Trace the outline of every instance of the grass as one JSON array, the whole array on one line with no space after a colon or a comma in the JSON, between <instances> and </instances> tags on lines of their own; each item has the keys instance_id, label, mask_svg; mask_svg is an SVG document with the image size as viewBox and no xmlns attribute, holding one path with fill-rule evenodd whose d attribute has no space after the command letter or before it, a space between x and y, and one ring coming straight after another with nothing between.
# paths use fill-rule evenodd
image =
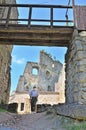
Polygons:
<instances>
[{"instance_id":1,"label":"grass","mask_svg":"<svg viewBox=\"0 0 86 130\"><path fill-rule=\"evenodd\" d=\"M0 108L0 112L7 112L7 110L5 109Z\"/></svg>"},{"instance_id":2,"label":"grass","mask_svg":"<svg viewBox=\"0 0 86 130\"><path fill-rule=\"evenodd\" d=\"M86 121L82 121L82 122L77 121L75 122L70 124L69 122L69 124L65 124L64 126L66 129L67 130L86 130Z\"/></svg>"}]
</instances>

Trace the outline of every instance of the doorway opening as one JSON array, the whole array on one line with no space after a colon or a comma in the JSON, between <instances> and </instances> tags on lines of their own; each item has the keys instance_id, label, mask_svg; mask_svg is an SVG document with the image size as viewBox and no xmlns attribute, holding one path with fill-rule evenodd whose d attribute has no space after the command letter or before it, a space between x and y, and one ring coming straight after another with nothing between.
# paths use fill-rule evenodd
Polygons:
<instances>
[{"instance_id":1,"label":"doorway opening","mask_svg":"<svg viewBox=\"0 0 86 130\"><path fill-rule=\"evenodd\" d=\"M64 100L65 98L65 83L63 83L60 81L64 79L61 78L62 73L62 69L64 65L65 61L65 54L67 50L67 48L65 47L49 47L43 46L45 47L37 46L14 46L12 53L12 64L11 69L12 67L11 76L11 84L12 82L11 89L11 93L18 91L22 92L25 94L24 92L27 90L25 87L29 86L27 87L29 88L28 91L30 91L32 86L36 85L37 89L39 89L41 97L41 99L43 98L42 95L43 92L44 94L44 100L46 100L45 96L48 95L52 98L52 94L53 96L55 99L56 93L59 97L60 93L60 88L62 84L62 86L63 88L64 86L63 91L61 87L61 95L62 95L62 91L64 93ZM26 82L26 84L25 85L24 78ZM40 56L40 51L41 53L42 56ZM18 79L21 77L22 77L22 79ZM40 99L39 103L39 105L41 101ZM52 103L54 101L51 101L51 105ZM60 67L60 63L61 65L61 70ZM23 87L23 83L24 81L24 85ZM56 63L57 61L58 63L58 64ZM21 80L22 82L22 83L20 82ZM64 101L63 101L64 103L66 102ZM52 59L51 61L49 60ZM56 77L54 76L57 75ZM25 99L24 100L26 103ZM35 74L35 78L34 76ZM64 81L65 82L65 78ZM19 89L18 87L19 85ZM15 77L17 78L14 78ZM52 87L53 86L55 87ZM55 92L55 95L54 94ZM62 99L61 100L62 102ZM50 104L50 101L49 102Z\"/></svg>"}]
</instances>

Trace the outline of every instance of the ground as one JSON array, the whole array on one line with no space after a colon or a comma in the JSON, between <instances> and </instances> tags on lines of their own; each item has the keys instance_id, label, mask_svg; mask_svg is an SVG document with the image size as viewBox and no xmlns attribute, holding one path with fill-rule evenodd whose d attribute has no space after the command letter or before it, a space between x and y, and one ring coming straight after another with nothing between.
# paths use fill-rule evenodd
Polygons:
<instances>
[{"instance_id":1,"label":"ground","mask_svg":"<svg viewBox=\"0 0 86 130\"><path fill-rule=\"evenodd\" d=\"M18 115L7 112L3 113L0 113L0 130L66 130L62 127L61 122L61 117L57 115L49 113L46 114L46 112L39 113L35 113L23 115Z\"/></svg>"}]
</instances>

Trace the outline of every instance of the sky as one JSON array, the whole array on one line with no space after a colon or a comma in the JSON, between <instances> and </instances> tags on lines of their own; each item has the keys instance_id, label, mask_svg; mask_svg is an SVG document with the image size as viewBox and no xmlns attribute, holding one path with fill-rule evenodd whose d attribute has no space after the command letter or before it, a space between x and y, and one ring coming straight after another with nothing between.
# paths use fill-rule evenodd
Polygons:
<instances>
[{"instance_id":1,"label":"sky","mask_svg":"<svg viewBox=\"0 0 86 130\"><path fill-rule=\"evenodd\" d=\"M33 46L17 46L19 45L15 46L14 44L13 48L11 56L12 56L11 69L11 92L16 90L16 89L20 75L23 75L24 70L27 62L29 61L38 62L39 60L39 55L41 50L43 50L48 53L51 54L51 55L54 60L55 57L57 61L58 60L62 63L64 63L65 59L64 61L65 54L67 50L67 48L65 47L45 47L39 46L41 47ZM52 0L54 1L50 0L34 0L36 1L32 0L17 0L17 3L20 4L49 4L58 5L62 4L63 5L68 3L68 0ZM27 17L27 10L26 12L24 8L23 13L22 10L19 10L19 16L20 18L25 17L23 18ZM86 5L86 0L75 0L75 4L78 5Z\"/></svg>"}]
</instances>

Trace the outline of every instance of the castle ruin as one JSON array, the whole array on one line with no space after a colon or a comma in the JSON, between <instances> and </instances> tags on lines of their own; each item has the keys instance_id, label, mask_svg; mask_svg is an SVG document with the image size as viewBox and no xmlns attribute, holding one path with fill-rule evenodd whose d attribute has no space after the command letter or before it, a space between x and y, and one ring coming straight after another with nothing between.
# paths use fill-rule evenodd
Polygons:
<instances>
[{"instance_id":1,"label":"castle ruin","mask_svg":"<svg viewBox=\"0 0 86 130\"><path fill-rule=\"evenodd\" d=\"M1 21L1 25L0 32L2 35L2 29L4 30L3 33L3 39L1 34L0 39L1 39L0 43L2 44L2 39L6 46L3 46L4 50L2 55L2 46L0 46L1 48L0 54L1 56L1 62L0 60L1 65L0 69L1 76L0 85L1 93L0 98L0 102L7 102L9 89L10 78L9 74L10 70L8 69L10 65L10 58L7 58L11 55L11 51L8 54L8 48L6 51L6 48L9 43L9 48L10 50L11 48L10 45L14 43L14 38L15 34L15 32L18 37L16 37L15 42L16 45L34 45L38 45L45 46L43 45L50 46L67 46L68 50L65 59L66 64L65 68L66 74L66 80L65 84L66 91L65 89L66 95L66 103L63 105L56 105L57 114L68 116L74 118L82 119L86 119L86 16L86 6L78 6L74 4L74 0L72 0L72 7L74 17L73 18L73 23L74 25L70 27L68 25L64 27L60 26L60 28L57 27L57 28L53 26L54 21L53 16L53 7L51 10L50 24L49 28L41 28L37 26L36 30L31 28L31 10L35 7L30 6L30 8L29 15L30 13L29 21L27 27L28 28L20 28L20 24L17 24L17 27L12 25L11 24L12 28L8 29L10 28L8 26L9 22L13 22L16 20L12 21L6 20ZM4 17L4 11L6 14L1 5L0 10L0 18ZM11 1L12 0L1 0L1 2L3 2L10 3L14 1L15 3L15 0ZM12 34L10 38L9 35L9 31L10 29L10 34ZM16 31L13 32L13 29L17 30L17 34ZM8 9L6 5L4 9ZM21 106L24 106L23 102L22 102ZM67 6L67 11L69 7L70 6ZM68 18L66 21L68 23L71 21L68 22ZM26 30L28 35L25 34ZM10 16L9 12L7 16ZM20 36L24 37L20 39ZM12 4L12 8L17 9L15 8L14 8ZM51 86L49 88L51 91ZM6 89L8 87L7 91L5 91ZM13 15L16 12L14 11ZM6 24L3 23L6 21ZM8 27L7 29L6 31L6 27ZM7 56L5 60L4 58ZM27 84L27 82L23 84ZM4 86L5 83L6 88ZM28 85L26 88L28 89ZM22 94L24 96L23 91ZM7 38L8 40L4 39ZM7 34L7 35L4 34L8 33ZM25 6L24 4L23 7ZM11 41L10 43L8 42ZM7 79L8 76L8 81ZM22 95L21 98L22 100ZM11 13L12 14L12 10Z\"/></svg>"},{"instance_id":2,"label":"castle ruin","mask_svg":"<svg viewBox=\"0 0 86 130\"><path fill-rule=\"evenodd\" d=\"M47 104L52 105L60 103L64 103L65 102L64 87L64 86L62 88L62 83L60 80L59 85L59 87L57 84L55 85L59 80L60 75L64 74L62 72L63 64L58 61L53 59L50 54L47 53L42 50L41 52L40 50L40 55L39 62L27 62L24 72L22 76L20 76L16 91L13 95L11 95L9 103L17 102L19 104L18 107L18 113L26 113L31 111L30 108L30 104L29 99L30 101L29 93L32 89L34 85L36 86L39 92L39 96L38 99L37 104ZM26 103L28 107L25 107L24 108L22 112L21 109L22 103L26 106ZM66 79L63 79L63 83L65 80ZM21 99L22 96L22 101ZM28 104L29 102L29 106ZM64 85L64 82L63 84Z\"/></svg>"},{"instance_id":3,"label":"castle ruin","mask_svg":"<svg viewBox=\"0 0 86 130\"><path fill-rule=\"evenodd\" d=\"M17 90L15 91L23 92L28 90L29 91L33 88L34 84L38 89L40 91L49 91L54 92L55 90L55 82L58 82L58 78L61 72L62 68L62 63L58 62L60 61L53 60L51 56L43 51L41 51L40 54L39 62L38 63L34 62L27 62L24 72L22 76L20 76L19 81L17 86Z\"/></svg>"}]
</instances>

